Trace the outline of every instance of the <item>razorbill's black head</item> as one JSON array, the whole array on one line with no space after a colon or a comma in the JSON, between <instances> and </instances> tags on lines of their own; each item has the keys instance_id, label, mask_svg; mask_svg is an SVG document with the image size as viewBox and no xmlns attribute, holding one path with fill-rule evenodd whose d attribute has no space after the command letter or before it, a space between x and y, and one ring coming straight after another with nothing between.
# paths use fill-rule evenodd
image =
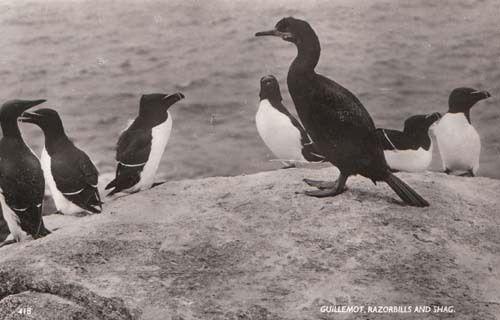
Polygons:
<instances>
[{"instance_id":1,"label":"razorbill's black head","mask_svg":"<svg viewBox=\"0 0 500 320\"><path fill-rule=\"evenodd\" d=\"M478 101L486 99L492 96L488 91L482 91L471 88L461 87L462 88L457 88L452 91L449 97L449 108L448 113L464 113L469 121L470 123L470 110Z\"/></svg>"},{"instance_id":2,"label":"razorbill's black head","mask_svg":"<svg viewBox=\"0 0 500 320\"><path fill-rule=\"evenodd\" d=\"M260 92L259 94L260 100L268 99L270 101L282 101L282 96L281 96L279 84L276 78L272 75L269 75L262 77L260 81Z\"/></svg>"},{"instance_id":3,"label":"razorbill's black head","mask_svg":"<svg viewBox=\"0 0 500 320\"><path fill-rule=\"evenodd\" d=\"M431 114L425 115L418 115L412 116L405 120L404 127L404 133L410 136L417 136L421 135L426 136L428 135L428 131L431 125L441 118L441 114L437 112Z\"/></svg>"},{"instance_id":4,"label":"razorbill's black head","mask_svg":"<svg viewBox=\"0 0 500 320\"><path fill-rule=\"evenodd\" d=\"M139 116L148 118L153 119L163 119L158 122L163 122L166 117L167 111L171 106L180 100L184 98L184 95L179 92L172 94L163 94L159 93L147 94L142 95L141 100L140 98Z\"/></svg>"}]
</instances>

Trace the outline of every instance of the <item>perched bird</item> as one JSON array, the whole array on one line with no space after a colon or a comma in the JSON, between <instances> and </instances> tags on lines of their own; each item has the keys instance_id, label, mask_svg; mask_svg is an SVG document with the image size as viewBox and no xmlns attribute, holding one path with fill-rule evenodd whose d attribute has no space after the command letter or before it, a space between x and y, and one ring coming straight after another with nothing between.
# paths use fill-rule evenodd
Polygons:
<instances>
[{"instance_id":1,"label":"perched bird","mask_svg":"<svg viewBox=\"0 0 500 320\"><path fill-rule=\"evenodd\" d=\"M76 147L66 134L60 117L56 111L52 109L39 109L32 112L24 112L19 121L35 124L41 128L44 133L45 139L45 146L42 152L41 159L41 163L45 179L49 187L57 209L59 213L66 214L73 214L81 212L100 213L102 209L102 202L97 188L99 172L86 153Z\"/></svg>"},{"instance_id":2,"label":"perched bird","mask_svg":"<svg viewBox=\"0 0 500 320\"><path fill-rule=\"evenodd\" d=\"M313 143L300 123L286 108L282 103L282 97L277 79L271 75L261 77L260 84L260 101L255 119L258 132L264 142L277 158L287 167L293 167L296 162L307 162L305 161L318 162L324 158L315 152Z\"/></svg>"},{"instance_id":3,"label":"perched bird","mask_svg":"<svg viewBox=\"0 0 500 320\"><path fill-rule=\"evenodd\" d=\"M470 121L470 109L479 101L491 97L490 93L486 91L481 91L470 88L462 88L453 89L449 97L449 107L448 111L433 128L433 132L436 138L442 161L444 171L448 174L455 172L464 175L475 176L479 168L479 161L481 146L480 137Z\"/></svg>"},{"instance_id":4,"label":"perched bird","mask_svg":"<svg viewBox=\"0 0 500 320\"><path fill-rule=\"evenodd\" d=\"M386 160L391 170L396 171L418 172L427 170L432 160L432 141L429 135L429 129L441 116L438 112L427 115L418 115L412 116L405 121L403 131L378 128L377 133L383 147Z\"/></svg>"},{"instance_id":5,"label":"perched bird","mask_svg":"<svg viewBox=\"0 0 500 320\"><path fill-rule=\"evenodd\" d=\"M45 185L43 173L38 158L25 143L21 135L18 125L18 118L25 110L45 102L45 100L12 100L3 104L0 110L0 123L3 134L0 144L0 201L3 216L8 226L10 233L1 246L31 238L35 239L47 235L51 232L45 228L42 216L42 209Z\"/></svg>"},{"instance_id":6,"label":"perched bird","mask_svg":"<svg viewBox=\"0 0 500 320\"><path fill-rule=\"evenodd\" d=\"M117 146L116 159L118 163L117 166L115 179L106 186L106 190L112 189L108 196L112 195L118 192L123 192L132 193L151 188L159 184L154 183L155 174L158 168L163 153L169 138L172 126L172 119L168 111L169 107L185 97L181 92L169 95L167 94L148 94L141 97L138 117L121 133Z\"/></svg>"},{"instance_id":7,"label":"perched bird","mask_svg":"<svg viewBox=\"0 0 500 320\"><path fill-rule=\"evenodd\" d=\"M423 207L429 205L427 201L392 173L385 160L382 146L376 135L375 126L371 117L359 100L349 91L335 82L315 72L315 68L319 60L320 54L320 43L316 34L309 24L305 21L289 17L279 21L273 30L256 33L256 36L276 36L295 44L298 50L298 54L289 69L287 80L289 90L300 118L307 132L317 146L319 153L340 170L339 178L334 182L317 181L306 179L305 182L320 189L306 192L307 195L318 197L334 196L344 192L346 182L349 176L359 174L370 179L375 183L379 181L385 181L398 195L404 202L412 206Z\"/></svg>"}]
</instances>

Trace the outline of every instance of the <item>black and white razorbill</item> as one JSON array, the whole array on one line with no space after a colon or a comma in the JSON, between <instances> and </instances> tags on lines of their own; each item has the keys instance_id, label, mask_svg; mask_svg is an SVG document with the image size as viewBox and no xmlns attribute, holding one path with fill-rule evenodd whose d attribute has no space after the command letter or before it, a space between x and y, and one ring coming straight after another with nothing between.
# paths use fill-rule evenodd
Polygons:
<instances>
[{"instance_id":1,"label":"black and white razorbill","mask_svg":"<svg viewBox=\"0 0 500 320\"><path fill-rule=\"evenodd\" d=\"M432 129L436 138L442 161L443 169L447 174L456 173L463 175L475 176L479 168L479 162L481 147L481 143L479 135L471 123L470 116L470 109L479 101L491 97L490 93L486 91L482 91L470 88L461 87L453 90L449 97L449 108L447 112Z\"/></svg>"},{"instance_id":2,"label":"black and white razorbill","mask_svg":"<svg viewBox=\"0 0 500 320\"><path fill-rule=\"evenodd\" d=\"M269 75L261 78L260 83L260 100L255 120L257 129L262 139L267 146L280 161L287 167L293 167L296 162L321 162L324 158L316 153L314 147L313 143L300 123L287 109L282 103L282 98L278 81L274 76Z\"/></svg>"},{"instance_id":3,"label":"black and white razorbill","mask_svg":"<svg viewBox=\"0 0 500 320\"><path fill-rule=\"evenodd\" d=\"M395 171L418 172L427 170L432 160L432 141L429 135L429 128L442 116L437 112L426 115L414 115L405 120L403 131L379 128L377 130L377 134L384 149L385 158L391 170Z\"/></svg>"},{"instance_id":4,"label":"black and white razorbill","mask_svg":"<svg viewBox=\"0 0 500 320\"><path fill-rule=\"evenodd\" d=\"M121 134L118 141L116 154L117 166L115 179L106 186L106 189L114 188L107 196L120 192L132 193L151 188L156 185L154 182L155 175L165 148L169 138L172 126L172 118L168 111L169 107L185 97L179 92L174 94L147 94L142 96L140 101L139 114Z\"/></svg>"},{"instance_id":5,"label":"black and white razorbill","mask_svg":"<svg viewBox=\"0 0 500 320\"><path fill-rule=\"evenodd\" d=\"M45 139L45 146L42 152L41 159L41 163L45 179L55 203L56 208L60 214L73 214L83 212L100 213L102 209L102 202L97 188L99 172L86 153L76 147L66 134L59 114L54 109L39 109L32 112L24 112L19 121L35 124L41 128L44 133Z\"/></svg>"},{"instance_id":6,"label":"black and white razorbill","mask_svg":"<svg viewBox=\"0 0 500 320\"><path fill-rule=\"evenodd\" d=\"M3 216L8 226L10 234L0 246L25 240L29 238L39 238L51 233L44 226L42 215L42 209L45 185L43 174L39 160L29 147L25 144L18 126L18 119L25 110L45 102L45 100L12 100L3 104L0 110L0 123L3 134L0 144L0 202Z\"/></svg>"},{"instance_id":7,"label":"black and white razorbill","mask_svg":"<svg viewBox=\"0 0 500 320\"><path fill-rule=\"evenodd\" d=\"M420 207L429 206L428 202L392 173L385 160L382 146L376 135L375 126L371 117L359 100L349 91L330 79L318 74L314 70L319 60L320 54L320 43L316 34L309 24L305 21L289 17L279 21L273 30L256 33L256 36L276 36L295 44L298 50L298 54L289 69L287 80L289 90L300 118L307 132L318 147L319 153L340 170L340 175L336 182L318 181L306 179L305 182L320 189L306 192L307 195L318 197L334 196L344 192L346 182L349 176L359 174L370 179L375 183L379 181L385 181L398 195L407 204Z\"/></svg>"}]
</instances>

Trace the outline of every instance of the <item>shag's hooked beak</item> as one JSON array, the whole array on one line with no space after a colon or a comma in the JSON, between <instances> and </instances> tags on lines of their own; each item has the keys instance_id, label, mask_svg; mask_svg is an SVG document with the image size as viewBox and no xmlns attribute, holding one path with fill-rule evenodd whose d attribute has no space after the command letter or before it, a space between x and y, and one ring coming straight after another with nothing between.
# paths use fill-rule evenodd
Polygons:
<instances>
[{"instance_id":1,"label":"shag's hooked beak","mask_svg":"<svg viewBox=\"0 0 500 320\"><path fill-rule=\"evenodd\" d=\"M477 95L480 99L481 100L486 99L491 97L491 94L487 91L481 91L477 90L479 91L475 91L470 94Z\"/></svg>"},{"instance_id":2,"label":"shag's hooked beak","mask_svg":"<svg viewBox=\"0 0 500 320\"><path fill-rule=\"evenodd\" d=\"M256 37L263 36L273 36L280 37L283 39L288 41L293 39L293 35L291 33L278 31L277 29L273 29L271 30L258 32L256 33L255 34Z\"/></svg>"},{"instance_id":3,"label":"shag's hooked beak","mask_svg":"<svg viewBox=\"0 0 500 320\"><path fill-rule=\"evenodd\" d=\"M258 32L256 33L255 34L256 37L261 36L276 36L281 37L281 33L277 30L276 29L272 29L272 30Z\"/></svg>"},{"instance_id":4,"label":"shag's hooked beak","mask_svg":"<svg viewBox=\"0 0 500 320\"><path fill-rule=\"evenodd\" d=\"M26 123L32 123L36 124L40 118L41 116L35 112L29 112L25 111L18 119L18 121Z\"/></svg>"}]
</instances>

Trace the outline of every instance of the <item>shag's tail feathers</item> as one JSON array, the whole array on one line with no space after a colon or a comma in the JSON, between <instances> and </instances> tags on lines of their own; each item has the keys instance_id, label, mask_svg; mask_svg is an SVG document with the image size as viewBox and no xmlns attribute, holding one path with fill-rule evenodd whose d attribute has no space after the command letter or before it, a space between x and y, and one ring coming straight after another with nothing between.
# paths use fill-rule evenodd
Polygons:
<instances>
[{"instance_id":1,"label":"shag's tail feathers","mask_svg":"<svg viewBox=\"0 0 500 320\"><path fill-rule=\"evenodd\" d=\"M398 178L398 177L391 173L389 173L385 181L396 193L405 203L411 206L420 207L426 207L430 204L423 198L414 190L404 182Z\"/></svg>"}]
</instances>

